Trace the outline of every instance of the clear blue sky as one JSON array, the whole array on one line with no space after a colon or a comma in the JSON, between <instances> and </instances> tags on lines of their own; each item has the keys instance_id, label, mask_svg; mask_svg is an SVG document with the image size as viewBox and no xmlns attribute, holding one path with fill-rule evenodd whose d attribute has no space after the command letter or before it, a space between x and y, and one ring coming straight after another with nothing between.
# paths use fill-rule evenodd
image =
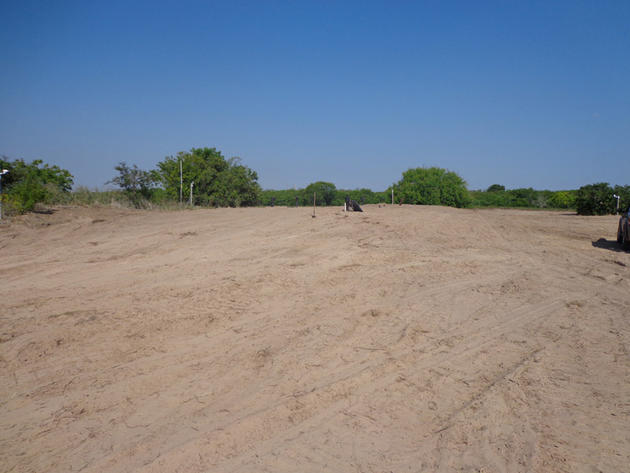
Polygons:
<instances>
[{"instance_id":1,"label":"clear blue sky","mask_svg":"<svg viewBox=\"0 0 630 473\"><path fill-rule=\"evenodd\" d=\"M114 175L113 166L123 160L149 170L162 158L193 147L217 147L228 157L237 155L258 173L263 188L300 187L317 180L328 180L343 188L368 187L382 191L410 167L439 166L458 172L474 190L497 182L511 188L564 189L600 181L630 185L630 1L557 1L301 2L186 2L80 1L42 2L0 1L0 153L29 160L38 158L71 170L78 185L101 186Z\"/></svg>"}]
</instances>

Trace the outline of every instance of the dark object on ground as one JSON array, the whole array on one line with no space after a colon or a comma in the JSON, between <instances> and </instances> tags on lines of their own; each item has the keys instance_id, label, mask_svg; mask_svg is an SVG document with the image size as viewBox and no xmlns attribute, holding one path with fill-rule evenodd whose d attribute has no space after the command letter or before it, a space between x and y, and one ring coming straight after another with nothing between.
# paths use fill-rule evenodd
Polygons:
<instances>
[{"instance_id":1,"label":"dark object on ground","mask_svg":"<svg viewBox=\"0 0 630 473\"><path fill-rule=\"evenodd\" d=\"M350 207L351 207L353 211L359 212L363 212L361 208L358 203L354 200L350 200Z\"/></svg>"},{"instance_id":2,"label":"dark object on ground","mask_svg":"<svg viewBox=\"0 0 630 473\"><path fill-rule=\"evenodd\" d=\"M630 250L630 211L620 217L617 235L617 241L625 250Z\"/></svg>"},{"instance_id":3,"label":"dark object on ground","mask_svg":"<svg viewBox=\"0 0 630 473\"><path fill-rule=\"evenodd\" d=\"M272 197L271 200L271 207L274 207L275 205L276 198L274 197Z\"/></svg>"},{"instance_id":4,"label":"dark object on ground","mask_svg":"<svg viewBox=\"0 0 630 473\"><path fill-rule=\"evenodd\" d=\"M295 206L298 207L299 205L299 199L296 195L295 200Z\"/></svg>"},{"instance_id":5,"label":"dark object on ground","mask_svg":"<svg viewBox=\"0 0 630 473\"><path fill-rule=\"evenodd\" d=\"M358 203L354 200L350 199L348 195L346 195L345 200L345 206L348 211L351 209L354 211L362 212L362 210Z\"/></svg>"}]
</instances>

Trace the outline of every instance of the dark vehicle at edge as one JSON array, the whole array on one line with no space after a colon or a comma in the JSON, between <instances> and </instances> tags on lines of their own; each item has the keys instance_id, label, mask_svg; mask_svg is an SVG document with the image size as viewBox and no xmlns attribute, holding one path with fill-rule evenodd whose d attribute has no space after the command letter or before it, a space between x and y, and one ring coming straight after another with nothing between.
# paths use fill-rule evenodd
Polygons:
<instances>
[{"instance_id":1,"label":"dark vehicle at edge","mask_svg":"<svg viewBox=\"0 0 630 473\"><path fill-rule=\"evenodd\" d=\"M630 207L627 212L620 217L617 235L617 241L625 250L630 250Z\"/></svg>"}]
</instances>

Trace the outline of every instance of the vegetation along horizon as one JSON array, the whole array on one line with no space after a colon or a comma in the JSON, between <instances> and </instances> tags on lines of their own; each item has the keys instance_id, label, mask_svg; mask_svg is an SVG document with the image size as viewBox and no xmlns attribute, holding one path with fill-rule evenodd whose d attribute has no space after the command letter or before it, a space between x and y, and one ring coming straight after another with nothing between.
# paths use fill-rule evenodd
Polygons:
<instances>
[{"instance_id":1,"label":"vegetation along horizon","mask_svg":"<svg viewBox=\"0 0 630 473\"><path fill-rule=\"evenodd\" d=\"M235 157L227 159L218 149L205 147L180 152L173 156L167 156L151 170L144 170L121 161L114 169L114 176L106 183L116 186L117 190L90 190L84 187L73 188L74 178L70 171L38 160L30 162L5 156L0 157L0 167L8 172L2 176L2 192L0 196L5 214L18 214L34 210L40 206L60 204L93 205L121 205L136 208L178 208L183 204L208 207L277 206L311 206L315 194L317 206L342 206L347 196L361 204L392 203L392 194L395 204L441 205L460 208L483 207L575 210L580 215L603 215L625 210L630 206L630 185L610 185L606 183L593 183L574 190L549 191L530 188L506 189L502 184L494 184L483 190L469 190L465 180L455 172L437 167L418 167L403 171L401 179L382 191L374 191L368 188L350 189L338 189L333 182L316 181L301 189L263 190L258 183L258 174Z\"/></svg>"}]
</instances>

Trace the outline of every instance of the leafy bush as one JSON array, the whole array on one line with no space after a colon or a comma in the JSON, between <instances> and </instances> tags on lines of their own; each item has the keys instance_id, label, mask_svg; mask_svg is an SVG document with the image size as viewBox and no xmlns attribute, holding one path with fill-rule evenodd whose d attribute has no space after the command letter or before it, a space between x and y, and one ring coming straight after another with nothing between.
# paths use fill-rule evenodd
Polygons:
<instances>
[{"instance_id":1,"label":"leafy bush","mask_svg":"<svg viewBox=\"0 0 630 473\"><path fill-rule=\"evenodd\" d=\"M576 204L578 214L583 215L604 215L614 213L616 204L613 194L613 190L608 183L597 183L580 187L577 193Z\"/></svg>"},{"instance_id":2,"label":"leafy bush","mask_svg":"<svg viewBox=\"0 0 630 473\"><path fill-rule=\"evenodd\" d=\"M146 203L151 200L153 192L153 188L155 180L155 174L151 172L142 170L135 165L129 167L125 162L121 162L114 168L119 174L105 184L114 184L121 188L129 201L134 207L141 208L147 207Z\"/></svg>"},{"instance_id":3,"label":"leafy bush","mask_svg":"<svg viewBox=\"0 0 630 473\"><path fill-rule=\"evenodd\" d=\"M535 190L531 188L523 188L508 190L499 190L493 186L489 187L496 190L476 191L470 191L473 207L521 208L545 208L564 209L575 208L575 191L561 191Z\"/></svg>"},{"instance_id":4,"label":"leafy bush","mask_svg":"<svg viewBox=\"0 0 630 473\"><path fill-rule=\"evenodd\" d=\"M58 194L67 194L72 189L73 177L70 172L55 165L51 166L44 164L42 160L35 160L30 163L25 162L22 158L11 161L4 155L0 161L0 168L10 171L2 177L2 185L7 197L3 197L3 202L8 203L9 210L19 213L33 210L37 203L51 202Z\"/></svg>"},{"instance_id":5,"label":"leafy bush","mask_svg":"<svg viewBox=\"0 0 630 473\"><path fill-rule=\"evenodd\" d=\"M492 184L494 185L489 186L486 192L498 192L505 191L505 186L497 184Z\"/></svg>"},{"instance_id":6,"label":"leafy bush","mask_svg":"<svg viewBox=\"0 0 630 473\"><path fill-rule=\"evenodd\" d=\"M464 180L455 173L441 168L431 167L410 169L404 172L401 180L393 186L395 195L399 201L409 204L442 205L457 207L467 207L470 203L470 197Z\"/></svg>"},{"instance_id":7,"label":"leafy bush","mask_svg":"<svg viewBox=\"0 0 630 473\"><path fill-rule=\"evenodd\" d=\"M564 209L575 208L576 194L574 191L557 191L552 193L548 200L548 206L552 208Z\"/></svg>"},{"instance_id":8,"label":"leafy bush","mask_svg":"<svg viewBox=\"0 0 630 473\"><path fill-rule=\"evenodd\" d=\"M297 189L288 189L286 190L263 190L261 193L261 201L262 205L268 206L272 204L279 206L295 206L297 197L298 205L304 205L303 200L304 189L295 190Z\"/></svg>"},{"instance_id":9,"label":"leafy bush","mask_svg":"<svg viewBox=\"0 0 630 473\"><path fill-rule=\"evenodd\" d=\"M630 185L620 186L622 185L616 185L613 189L614 194L620 196L619 207L619 212L627 212L630 207ZM616 207L616 202L615 205Z\"/></svg>"},{"instance_id":10,"label":"leafy bush","mask_svg":"<svg viewBox=\"0 0 630 473\"><path fill-rule=\"evenodd\" d=\"M317 205L324 206L333 205L337 192L335 185L331 183L322 181L309 184L305 189L302 194L303 195L302 199L303 205L312 205L314 193L316 193L316 201Z\"/></svg>"},{"instance_id":11,"label":"leafy bush","mask_svg":"<svg viewBox=\"0 0 630 473\"><path fill-rule=\"evenodd\" d=\"M180 152L175 157L170 156L158 163L158 169L153 172L154 180L161 184L168 199L179 200L180 186L180 160L182 165L183 185L183 198L189 195L191 182L194 183L193 194L193 203L197 204L224 207L249 206L258 204L260 200L260 187L257 182L258 176L256 172L241 164L239 158L233 158L226 160L221 153L214 148L194 148L189 152Z\"/></svg>"}]
</instances>

